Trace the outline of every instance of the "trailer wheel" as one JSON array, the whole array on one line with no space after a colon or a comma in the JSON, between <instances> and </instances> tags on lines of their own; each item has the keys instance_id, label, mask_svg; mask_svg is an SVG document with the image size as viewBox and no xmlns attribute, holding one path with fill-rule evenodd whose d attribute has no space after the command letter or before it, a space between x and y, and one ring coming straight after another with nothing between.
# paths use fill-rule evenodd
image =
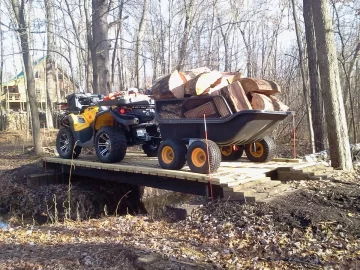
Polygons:
<instances>
[{"instance_id":1,"label":"trailer wheel","mask_svg":"<svg viewBox=\"0 0 360 270\"><path fill-rule=\"evenodd\" d=\"M221 149L222 160L227 161L232 161L237 160L242 156L244 151L242 146L235 146L235 148L234 150L234 146L222 146Z\"/></svg>"},{"instance_id":2,"label":"trailer wheel","mask_svg":"<svg viewBox=\"0 0 360 270\"><path fill-rule=\"evenodd\" d=\"M158 152L158 158L160 166L165 169L174 170L179 170L184 167L184 166L186 162L186 155L187 149L186 145L182 141L176 140L165 140L160 144Z\"/></svg>"},{"instance_id":3,"label":"trailer wheel","mask_svg":"<svg viewBox=\"0 0 360 270\"><path fill-rule=\"evenodd\" d=\"M245 145L245 151L247 156L250 161L255 162L266 162L271 160L275 157L276 153L276 146L275 141L270 137L268 136L257 142L250 144Z\"/></svg>"},{"instance_id":4,"label":"trailer wheel","mask_svg":"<svg viewBox=\"0 0 360 270\"><path fill-rule=\"evenodd\" d=\"M75 144L75 140L73 135L70 129L65 127L64 127L59 130L56 140L56 145L57 153L58 151L60 157L65 159L78 158L81 152L81 147L77 145L76 147Z\"/></svg>"},{"instance_id":5,"label":"trailer wheel","mask_svg":"<svg viewBox=\"0 0 360 270\"><path fill-rule=\"evenodd\" d=\"M96 154L99 160L104 163L111 163L120 162L125 157L127 148L127 143L126 138L124 133L121 129L117 127L105 126L100 129L97 133L95 139L95 144Z\"/></svg>"},{"instance_id":6,"label":"trailer wheel","mask_svg":"<svg viewBox=\"0 0 360 270\"><path fill-rule=\"evenodd\" d=\"M221 160L221 152L217 144L212 141L208 141L208 151L207 148L206 140L199 140L192 143L189 147L187 155L187 161L188 165L193 172L206 174L207 173L212 173L217 171L220 166ZM207 154L209 149L209 155Z\"/></svg>"}]
</instances>

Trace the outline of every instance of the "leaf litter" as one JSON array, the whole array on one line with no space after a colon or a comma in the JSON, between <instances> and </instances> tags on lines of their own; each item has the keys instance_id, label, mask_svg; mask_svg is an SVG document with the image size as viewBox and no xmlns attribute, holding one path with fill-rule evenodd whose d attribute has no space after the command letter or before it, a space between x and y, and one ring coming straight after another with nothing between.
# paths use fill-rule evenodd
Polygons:
<instances>
[{"instance_id":1,"label":"leaf litter","mask_svg":"<svg viewBox=\"0 0 360 270\"><path fill-rule=\"evenodd\" d=\"M207 203L197 208L184 221L175 221L166 216L155 220L147 215L102 216L102 218L79 221L65 219L63 222L48 222L40 226L35 222L25 223L14 222L0 231L0 269L305 269L357 269L360 259L360 193L358 172L352 173L335 172L332 179L325 181L297 181L292 183L295 191L276 197L267 203L251 205L228 201L216 201ZM14 197L24 194L30 194L26 186L19 180L9 181L8 174L23 180L16 169L27 163L33 163L34 159L30 154L19 159L9 160L2 153L1 164L0 182L4 187L1 192L12 187Z\"/></svg>"}]
</instances>

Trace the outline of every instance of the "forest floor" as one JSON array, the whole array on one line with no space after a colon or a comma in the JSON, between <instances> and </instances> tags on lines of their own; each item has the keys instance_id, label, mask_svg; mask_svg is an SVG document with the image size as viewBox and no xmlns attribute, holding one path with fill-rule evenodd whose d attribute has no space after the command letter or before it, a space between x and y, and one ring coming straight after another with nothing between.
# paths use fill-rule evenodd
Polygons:
<instances>
[{"instance_id":1,"label":"forest floor","mask_svg":"<svg viewBox=\"0 0 360 270\"><path fill-rule=\"evenodd\" d=\"M212 269L360 269L360 172L348 173L336 171L330 180L316 181L295 181L291 183L293 191L278 196L267 203L254 205L215 201L200 206L185 220L177 221L166 215L155 217L143 214L109 215L94 198L96 191L106 193L107 200L113 187L94 186L91 190L74 184L71 195L77 198L76 214L74 220L64 219L65 203L68 194L66 185L43 187L37 190L31 190L26 185L26 176L32 173L41 172L40 159L20 145L13 145L0 141L0 269ZM52 202L56 202L60 211L56 212Z\"/></svg>"}]
</instances>

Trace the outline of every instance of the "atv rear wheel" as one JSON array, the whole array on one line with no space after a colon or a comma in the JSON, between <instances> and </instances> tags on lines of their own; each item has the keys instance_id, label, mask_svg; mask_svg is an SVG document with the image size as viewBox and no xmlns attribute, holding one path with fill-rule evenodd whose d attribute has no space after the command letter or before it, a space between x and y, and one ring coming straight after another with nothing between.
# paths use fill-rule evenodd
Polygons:
<instances>
[{"instance_id":1,"label":"atv rear wheel","mask_svg":"<svg viewBox=\"0 0 360 270\"><path fill-rule=\"evenodd\" d=\"M58 153L61 158L67 159L76 158L80 155L81 151L81 147L77 145L75 147L75 140L73 135L70 129L65 127L64 127L59 130L59 131L57 135L56 142L56 148Z\"/></svg>"},{"instance_id":2,"label":"atv rear wheel","mask_svg":"<svg viewBox=\"0 0 360 270\"><path fill-rule=\"evenodd\" d=\"M99 160L104 163L111 163L120 162L125 157L127 148L127 143L126 138L124 132L120 128L116 127L105 126L98 131L95 138L95 146L96 154Z\"/></svg>"},{"instance_id":3,"label":"atv rear wheel","mask_svg":"<svg viewBox=\"0 0 360 270\"><path fill-rule=\"evenodd\" d=\"M159 146L157 145L149 144L147 143L142 145L142 148L145 154L149 157L157 157L158 153Z\"/></svg>"}]
</instances>

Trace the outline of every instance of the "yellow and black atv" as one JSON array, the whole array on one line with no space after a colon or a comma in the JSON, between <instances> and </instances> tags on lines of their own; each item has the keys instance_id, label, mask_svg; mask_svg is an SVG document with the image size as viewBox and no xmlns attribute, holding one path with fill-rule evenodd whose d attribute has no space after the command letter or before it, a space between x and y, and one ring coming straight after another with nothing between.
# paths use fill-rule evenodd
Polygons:
<instances>
[{"instance_id":1,"label":"yellow and black atv","mask_svg":"<svg viewBox=\"0 0 360 270\"><path fill-rule=\"evenodd\" d=\"M73 158L77 158L80 154L83 147L94 147L98 158L101 162L108 163L120 162L125 156L128 146L142 145L145 154L149 156L157 156L158 147L161 141L160 134L158 127L154 122L155 113L153 101L148 97L144 95L138 96L124 96L111 100L102 100L103 96L76 93L67 96L67 109L66 114L61 117L60 122L61 127L57 135L56 146L60 157L68 159Z\"/></svg>"}]
</instances>

